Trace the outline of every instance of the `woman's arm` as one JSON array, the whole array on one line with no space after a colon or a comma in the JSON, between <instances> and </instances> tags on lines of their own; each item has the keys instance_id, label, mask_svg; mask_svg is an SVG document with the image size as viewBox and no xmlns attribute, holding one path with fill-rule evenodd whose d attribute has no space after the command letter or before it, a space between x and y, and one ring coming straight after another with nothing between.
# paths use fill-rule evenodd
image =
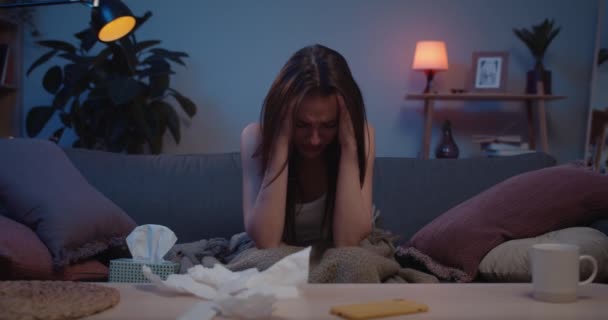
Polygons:
<instances>
[{"instance_id":1,"label":"woman's arm","mask_svg":"<svg viewBox=\"0 0 608 320\"><path fill-rule=\"evenodd\" d=\"M371 212L372 200L373 171L375 155L375 133L372 125L367 125L365 144L367 161L363 186L361 187L359 175L359 167L356 148L356 144L350 143L341 143L341 155L339 167L334 214L333 232L334 234L334 243L336 247L351 246L357 246L361 240L368 236L372 228L372 216Z\"/></svg>"},{"instance_id":2,"label":"woman's arm","mask_svg":"<svg viewBox=\"0 0 608 320\"><path fill-rule=\"evenodd\" d=\"M241 135L241 156L243 175L243 206L245 230L255 243L258 248L268 248L280 246L281 242L285 220L285 212L288 168L287 166L289 137L281 135L277 138L274 149L271 154L266 171L261 176L261 156L252 157L261 144L261 132L259 124L251 124L244 129Z\"/></svg>"}]
</instances>

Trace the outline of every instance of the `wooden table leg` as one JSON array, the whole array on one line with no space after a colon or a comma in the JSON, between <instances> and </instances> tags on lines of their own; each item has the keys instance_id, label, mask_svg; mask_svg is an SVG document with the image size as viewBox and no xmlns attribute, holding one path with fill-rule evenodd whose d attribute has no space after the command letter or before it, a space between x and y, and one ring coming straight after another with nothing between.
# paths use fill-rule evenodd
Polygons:
<instances>
[{"instance_id":1,"label":"wooden table leg","mask_svg":"<svg viewBox=\"0 0 608 320\"><path fill-rule=\"evenodd\" d=\"M424 108L424 114L425 120L423 137L422 148L422 159L428 159L430 151L430 145L432 124L433 110L433 101L426 98Z\"/></svg>"},{"instance_id":2,"label":"wooden table leg","mask_svg":"<svg viewBox=\"0 0 608 320\"><path fill-rule=\"evenodd\" d=\"M547 124L546 119L546 115L545 104L544 100L540 100L536 103L538 103L538 112L541 147L543 152L547 153L549 152L548 143Z\"/></svg>"},{"instance_id":3,"label":"wooden table leg","mask_svg":"<svg viewBox=\"0 0 608 320\"><path fill-rule=\"evenodd\" d=\"M547 153L549 152L548 147L548 138L547 129L546 114L545 103L544 99L539 99L537 102L539 123L540 139L541 147L543 152ZM544 95L544 86L542 81L537 81L536 86L538 95Z\"/></svg>"},{"instance_id":4,"label":"wooden table leg","mask_svg":"<svg viewBox=\"0 0 608 320\"><path fill-rule=\"evenodd\" d=\"M526 104L527 123L528 125L528 135L529 149L532 150L536 150L536 134L534 122L533 111L533 105L532 101L528 100L527 99Z\"/></svg>"}]
</instances>

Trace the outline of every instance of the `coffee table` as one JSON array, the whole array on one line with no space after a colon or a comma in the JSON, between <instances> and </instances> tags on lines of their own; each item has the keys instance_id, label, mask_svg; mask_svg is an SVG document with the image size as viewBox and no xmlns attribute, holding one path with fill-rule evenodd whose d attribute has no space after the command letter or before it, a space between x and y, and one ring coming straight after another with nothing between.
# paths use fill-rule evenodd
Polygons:
<instances>
[{"instance_id":1,"label":"coffee table","mask_svg":"<svg viewBox=\"0 0 608 320\"><path fill-rule=\"evenodd\" d=\"M340 319L329 314L330 307L336 305L394 298L402 298L424 303L429 306L429 312L386 319L546 319L608 319L608 284L594 284L582 287L579 291L579 299L576 303L558 304L541 302L531 299L531 283L507 284L475 284L312 284L302 287L300 298L280 300L276 305L275 319ZM188 310L201 300L190 296L176 295L162 292L148 284L106 284L105 285L117 288L121 291L121 302L114 308L86 319L177 319Z\"/></svg>"}]
</instances>

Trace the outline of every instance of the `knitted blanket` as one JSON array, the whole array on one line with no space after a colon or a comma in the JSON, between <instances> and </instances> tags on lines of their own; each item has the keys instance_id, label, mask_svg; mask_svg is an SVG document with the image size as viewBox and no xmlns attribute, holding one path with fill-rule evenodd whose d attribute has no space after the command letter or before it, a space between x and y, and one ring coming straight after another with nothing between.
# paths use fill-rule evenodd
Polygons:
<instances>
[{"instance_id":1,"label":"knitted blanket","mask_svg":"<svg viewBox=\"0 0 608 320\"><path fill-rule=\"evenodd\" d=\"M395 249L392 243L392 235L376 228L369 237L362 241L358 247L345 247L337 248L333 247L313 246L311 253L308 283L425 283L440 282L435 276L410 268L403 268L394 258ZM256 267L260 272L265 270L281 259L305 248L294 246L284 246L268 249L257 249L249 237L244 233L233 235L230 239L216 238L175 245L164 258L181 264L180 273L186 273L189 268L198 264L211 268L216 263L221 263L234 272Z\"/></svg>"}]
</instances>

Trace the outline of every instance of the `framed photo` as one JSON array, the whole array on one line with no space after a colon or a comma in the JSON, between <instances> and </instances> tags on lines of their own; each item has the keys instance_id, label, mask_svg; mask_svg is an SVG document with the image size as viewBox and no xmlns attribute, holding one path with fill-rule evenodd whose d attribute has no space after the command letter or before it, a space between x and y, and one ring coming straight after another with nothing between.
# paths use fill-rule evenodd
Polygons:
<instances>
[{"instance_id":1,"label":"framed photo","mask_svg":"<svg viewBox=\"0 0 608 320\"><path fill-rule=\"evenodd\" d=\"M505 91L507 78L508 62L508 52L504 51L489 52L481 51L473 52L472 61L472 83L471 87L472 91L479 91L498 92Z\"/></svg>"}]
</instances>

